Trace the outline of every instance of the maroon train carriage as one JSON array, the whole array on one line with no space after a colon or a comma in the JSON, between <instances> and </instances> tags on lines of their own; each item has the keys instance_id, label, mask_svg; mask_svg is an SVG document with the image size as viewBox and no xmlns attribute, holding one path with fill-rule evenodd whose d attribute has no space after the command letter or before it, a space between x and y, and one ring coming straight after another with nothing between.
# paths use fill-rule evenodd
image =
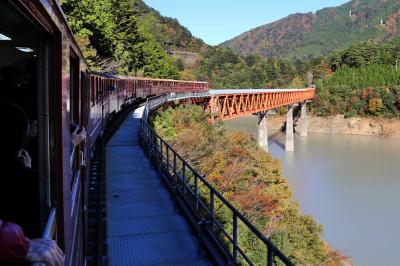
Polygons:
<instances>
[{"instance_id":1,"label":"maroon train carriage","mask_svg":"<svg viewBox=\"0 0 400 266\"><path fill-rule=\"evenodd\" d=\"M156 96L160 95L164 93L175 92L191 91L196 92L203 92L208 90L208 82L191 81L187 81L166 79L152 79L150 78L136 77L118 76L119 80L119 86L123 87L127 93L127 95L131 95L131 97L138 99L144 99L152 96Z\"/></svg>"},{"instance_id":2,"label":"maroon train carriage","mask_svg":"<svg viewBox=\"0 0 400 266\"><path fill-rule=\"evenodd\" d=\"M33 160L33 164L39 173L37 188L40 192L40 213L28 219L40 223L37 234L46 233L45 237L54 238L66 254L66 265L85 265L88 247L88 177L94 144L106 127L110 117L128 104L139 100L143 101L148 97L169 92L204 91L208 90L208 83L202 82L126 77L107 74L90 72L59 5L56 0L1 0L0 5L0 85L2 102L13 102L20 106L28 113L31 124L37 125L38 133L27 148ZM70 139L70 127L72 123L85 127L87 134L86 142L77 146L72 145Z\"/></svg>"}]
</instances>

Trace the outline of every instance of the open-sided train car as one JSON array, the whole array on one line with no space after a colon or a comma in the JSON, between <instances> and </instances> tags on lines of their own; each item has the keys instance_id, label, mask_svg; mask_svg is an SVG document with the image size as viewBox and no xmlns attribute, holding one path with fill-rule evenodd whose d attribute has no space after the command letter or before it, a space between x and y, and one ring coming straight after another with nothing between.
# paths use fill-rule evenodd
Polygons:
<instances>
[{"instance_id":1,"label":"open-sided train car","mask_svg":"<svg viewBox=\"0 0 400 266\"><path fill-rule=\"evenodd\" d=\"M126 77L100 73L90 72L59 5L56 0L1 0L0 5L0 85L2 102L13 102L26 110L32 125L37 125L37 134L31 138L30 145L27 149L34 161L33 165L38 171L37 187L30 188L40 190L40 198L27 200L37 200L41 211L33 217L26 218L39 225L36 232L28 237L39 237L44 232L50 237L55 239L66 255L66 265L85 265L87 232L88 169L94 145L106 127L110 117L118 112L127 104L137 101L143 101L150 96L157 95L168 92L193 91L204 91L208 89L207 83L201 82ZM77 146L72 145L70 140L72 124L85 127L87 135L86 141Z\"/></svg>"}]
</instances>

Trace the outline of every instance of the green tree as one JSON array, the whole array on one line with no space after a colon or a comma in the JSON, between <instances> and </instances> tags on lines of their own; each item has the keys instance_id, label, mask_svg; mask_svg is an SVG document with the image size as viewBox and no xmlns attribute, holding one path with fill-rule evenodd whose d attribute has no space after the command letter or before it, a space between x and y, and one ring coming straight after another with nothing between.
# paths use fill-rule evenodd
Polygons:
<instances>
[{"instance_id":1,"label":"green tree","mask_svg":"<svg viewBox=\"0 0 400 266\"><path fill-rule=\"evenodd\" d=\"M116 26L111 12L112 8L112 4L111 0L60 0L60 3L64 11L67 15L69 24L73 31L83 39L89 37L90 43L97 52L98 56L103 57L108 57L113 55L113 47L114 33Z\"/></svg>"},{"instance_id":2,"label":"green tree","mask_svg":"<svg viewBox=\"0 0 400 266\"><path fill-rule=\"evenodd\" d=\"M168 78L175 79L179 78L178 71L172 60L162 48L159 44L152 40L148 39L143 45L144 58L143 71L145 76L157 78Z\"/></svg>"},{"instance_id":3,"label":"green tree","mask_svg":"<svg viewBox=\"0 0 400 266\"><path fill-rule=\"evenodd\" d=\"M185 65L182 59L180 58L178 58L175 62L176 68L177 66L178 71L183 71L185 69Z\"/></svg>"},{"instance_id":4,"label":"green tree","mask_svg":"<svg viewBox=\"0 0 400 266\"><path fill-rule=\"evenodd\" d=\"M115 57L119 63L119 72L125 74L137 74L137 71L144 66L144 53L142 47L145 40L140 34L138 30L136 19L134 15L134 8L132 0L113 0L113 5L112 12L116 26L114 41L115 47Z\"/></svg>"}]
</instances>

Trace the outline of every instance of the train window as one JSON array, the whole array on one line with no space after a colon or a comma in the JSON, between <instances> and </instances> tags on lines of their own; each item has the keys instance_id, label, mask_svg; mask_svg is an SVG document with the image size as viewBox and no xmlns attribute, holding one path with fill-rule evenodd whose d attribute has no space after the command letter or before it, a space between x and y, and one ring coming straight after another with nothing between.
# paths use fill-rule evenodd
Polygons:
<instances>
[{"instance_id":1,"label":"train window","mask_svg":"<svg viewBox=\"0 0 400 266\"><path fill-rule=\"evenodd\" d=\"M100 93L103 99L104 99L105 95L104 89L105 85L105 83L104 79L101 79L101 87L100 85L101 89Z\"/></svg>"},{"instance_id":2,"label":"train window","mask_svg":"<svg viewBox=\"0 0 400 266\"><path fill-rule=\"evenodd\" d=\"M95 85L96 90L95 92L96 98L95 96L96 100L96 105L99 101L99 92L100 88L99 90L100 85L99 82L99 78L97 77L96 76L95 81L96 87Z\"/></svg>"},{"instance_id":3,"label":"train window","mask_svg":"<svg viewBox=\"0 0 400 266\"><path fill-rule=\"evenodd\" d=\"M79 93L79 59L77 55L71 50L70 57L70 117L71 123L79 124L80 123L79 118L79 100L80 102Z\"/></svg>"},{"instance_id":4,"label":"train window","mask_svg":"<svg viewBox=\"0 0 400 266\"><path fill-rule=\"evenodd\" d=\"M99 101L99 97L100 95L99 93L100 87L99 78L97 77L96 76L95 81L96 87L95 85L96 90L95 95L96 93L96 105Z\"/></svg>"},{"instance_id":5,"label":"train window","mask_svg":"<svg viewBox=\"0 0 400 266\"><path fill-rule=\"evenodd\" d=\"M79 66L79 60L78 56L74 53L72 49L70 51L70 59L69 57L70 63L70 118L71 130L74 130L77 126L81 125L80 116L80 88L79 83L80 85L79 78L80 73ZM79 163L79 146L74 146L71 141L70 146L71 150L70 153L71 179L70 188L72 189L74 182L76 178L79 173L80 164Z\"/></svg>"},{"instance_id":6,"label":"train window","mask_svg":"<svg viewBox=\"0 0 400 266\"><path fill-rule=\"evenodd\" d=\"M52 44L50 36L37 24L32 21L29 16L14 5L14 1L0 1L0 79L1 101L15 104L25 111L29 119L30 129L28 142L23 149L27 151L32 159L31 168L38 170L34 179L30 179L28 183L23 183L20 175L3 180L0 189L0 218L18 223L29 237L39 237L44 226L51 203L50 192L50 171L52 166L48 163L52 157L50 145L56 142L49 135L55 129L48 124L53 114L49 112L51 102L49 98L52 73L53 68L51 64ZM1 165L2 171L8 172L8 165ZM9 169L11 174L16 174L15 170ZM3 130L7 130L7 125L3 125ZM11 155L7 160L14 160ZM1 154L2 158L9 155ZM5 162L1 159L0 164Z\"/></svg>"},{"instance_id":7,"label":"train window","mask_svg":"<svg viewBox=\"0 0 400 266\"><path fill-rule=\"evenodd\" d=\"M100 91L101 99L104 99L104 81L105 80L101 79L101 87L100 85L101 90Z\"/></svg>"},{"instance_id":8,"label":"train window","mask_svg":"<svg viewBox=\"0 0 400 266\"><path fill-rule=\"evenodd\" d=\"M91 105L94 106L95 102L95 81L94 77L91 77L90 80L90 93Z\"/></svg>"},{"instance_id":9,"label":"train window","mask_svg":"<svg viewBox=\"0 0 400 266\"><path fill-rule=\"evenodd\" d=\"M96 96L96 103L97 103L101 102L102 94L102 82L100 78L97 78Z\"/></svg>"}]
</instances>

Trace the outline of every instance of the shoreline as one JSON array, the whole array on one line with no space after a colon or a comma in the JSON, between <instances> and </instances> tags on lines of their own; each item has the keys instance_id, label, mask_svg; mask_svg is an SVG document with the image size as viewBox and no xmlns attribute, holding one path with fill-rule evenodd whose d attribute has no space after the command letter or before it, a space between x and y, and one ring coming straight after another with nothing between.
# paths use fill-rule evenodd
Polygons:
<instances>
[{"instance_id":1,"label":"shoreline","mask_svg":"<svg viewBox=\"0 0 400 266\"><path fill-rule=\"evenodd\" d=\"M355 135L368 136L374 136L386 138L400 139L400 119L376 118L367 118L357 117L345 118L344 115L340 115L324 117L320 117L308 115L308 133L333 134ZM268 127L271 129L280 129L285 121L287 116L279 116L275 115L268 118ZM299 128L299 122L295 127Z\"/></svg>"}]
</instances>

